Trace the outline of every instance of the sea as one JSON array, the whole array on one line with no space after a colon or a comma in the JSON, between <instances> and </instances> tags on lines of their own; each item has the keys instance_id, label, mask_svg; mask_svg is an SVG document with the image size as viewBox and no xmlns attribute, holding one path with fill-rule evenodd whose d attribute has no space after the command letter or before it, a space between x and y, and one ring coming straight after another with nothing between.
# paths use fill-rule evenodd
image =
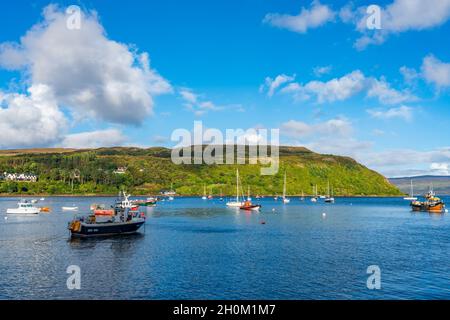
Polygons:
<instances>
[{"instance_id":1,"label":"sea","mask_svg":"<svg viewBox=\"0 0 450 320\"><path fill-rule=\"evenodd\" d=\"M18 198L0 198L0 299L134 299L138 300L155 299L390 299L450 299L450 218L448 214L412 213L408 202L400 198L337 198L333 205L320 200L316 203L294 196L287 205L270 197L253 201L262 204L261 212L247 212L225 206L227 199L203 200L197 197L177 197L172 201L159 201L156 207L142 208L147 218L139 233L134 235L86 239L72 239L66 225L76 215L88 214L92 203L111 205L116 199L112 197L47 197L35 205L51 208L51 212L29 217L6 215L6 209L17 207ZM64 212L62 206L78 206L78 212ZM443 200L449 203L450 197Z\"/></svg>"}]
</instances>

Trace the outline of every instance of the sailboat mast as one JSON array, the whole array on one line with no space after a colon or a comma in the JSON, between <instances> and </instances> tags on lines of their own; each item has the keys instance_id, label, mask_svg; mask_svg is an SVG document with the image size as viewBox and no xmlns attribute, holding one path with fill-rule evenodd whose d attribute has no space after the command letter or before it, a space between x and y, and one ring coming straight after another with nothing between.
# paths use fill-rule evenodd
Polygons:
<instances>
[{"instance_id":1,"label":"sailboat mast","mask_svg":"<svg viewBox=\"0 0 450 320\"><path fill-rule=\"evenodd\" d=\"M285 170L284 178L283 193L283 198L285 198L286 194L286 172Z\"/></svg>"},{"instance_id":2,"label":"sailboat mast","mask_svg":"<svg viewBox=\"0 0 450 320\"><path fill-rule=\"evenodd\" d=\"M236 202L239 202L239 172L237 168L236 173Z\"/></svg>"}]
</instances>

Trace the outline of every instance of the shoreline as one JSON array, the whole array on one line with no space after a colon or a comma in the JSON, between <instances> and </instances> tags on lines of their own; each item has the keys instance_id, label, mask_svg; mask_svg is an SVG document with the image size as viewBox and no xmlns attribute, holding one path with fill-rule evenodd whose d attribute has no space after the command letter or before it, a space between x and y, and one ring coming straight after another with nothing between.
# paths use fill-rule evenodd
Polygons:
<instances>
[{"instance_id":1,"label":"shoreline","mask_svg":"<svg viewBox=\"0 0 450 320\"><path fill-rule=\"evenodd\" d=\"M118 194L36 194L32 195L28 194L0 194L0 198L28 198L51 197L66 197L70 198L81 197L91 198L98 197L114 197ZM338 195L340 196L335 195L334 198L381 198L379 197L388 198L402 198L407 195ZM169 196L158 194L146 194L144 195L132 195L132 197L156 197L165 198ZM172 195L176 198L191 197L202 197L202 195L193 194L195 195ZM272 198L276 196L281 197L280 195L261 195L261 197L268 198ZM302 195L290 195L286 198L298 198L302 197ZM235 195L223 195L222 198L235 198ZM309 198L313 197L313 195L304 195L305 198ZM215 195L214 198L219 198L219 196ZM255 196L252 196L253 199L256 199Z\"/></svg>"}]
</instances>

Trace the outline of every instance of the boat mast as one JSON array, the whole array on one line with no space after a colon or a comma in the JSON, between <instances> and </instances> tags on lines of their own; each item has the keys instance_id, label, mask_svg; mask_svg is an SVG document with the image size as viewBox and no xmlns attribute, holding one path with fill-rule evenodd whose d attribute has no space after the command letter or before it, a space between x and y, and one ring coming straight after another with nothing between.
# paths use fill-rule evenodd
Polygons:
<instances>
[{"instance_id":1,"label":"boat mast","mask_svg":"<svg viewBox=\"0 0 450 320\"><path fill-rule=\"evenodd\" d=\"M239 202L239 172L237 168L236 171L236 202Z\"/></svg>"},{"instance_id":2,"label":"boat mast","mask_svg":"<svg viewBox=\"0 0 450 320\"><path fill-rule=\"evenodd\" d=\"M285 170L284 178L283 193L283 200L286 196L286 172Z\"/></svg>"}]
</instances>

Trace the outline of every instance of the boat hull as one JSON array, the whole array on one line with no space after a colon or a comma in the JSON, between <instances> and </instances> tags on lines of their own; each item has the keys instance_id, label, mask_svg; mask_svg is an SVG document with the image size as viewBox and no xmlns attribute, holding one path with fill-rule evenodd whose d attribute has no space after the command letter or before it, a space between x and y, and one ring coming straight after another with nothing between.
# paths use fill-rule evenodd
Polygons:
<instances>
[{"instance_id":1,"label":"boat hull","mask_svg":"<svg viewBox=\"0 0 450 320\"><path fill-rule=\"evenodd\" d=\"M241 206L240 208L241 210L252 211L259 211L261 207L261 205L252 205L248 206Z\"/></svg>"},{"instance_id":2,"label":"boat hull","mask_svg":"<svg viewBox=\"0 0 450 320\"><path fill-rule=\"evenodd\" d=\"M436 203L416 202L412 202L411 205L413 211L417 212L421 212L440 213L444 213L445 211L445 206L443 202Z\"/></svg>"},{"instance_id":3,"label":"boat hull","mask_svg":"<svg viewBox=\"0 0 450 320\"><path fill-rule=\"evenodd\" d=\"M32 210L28 210L14 209L7 209L7 214L25 215L35 215L39 214L40 210L39 208L33 208Z\"/></svg>"},{"instance_id":4,"label":"boat hull","mask_svg":"<svg viewBox=\"0 0 450 320\"><path fill-rule=\"evenodd\" d=\"M104 236L110 236L131 234L136 233L145 222L144 218L137 221L133 221L121 223L106 223L88 224L81 222L78 227L70 224L69 229L71 232L71 236L77 238L82 238Z\"/></svg>"}]
</instances>

